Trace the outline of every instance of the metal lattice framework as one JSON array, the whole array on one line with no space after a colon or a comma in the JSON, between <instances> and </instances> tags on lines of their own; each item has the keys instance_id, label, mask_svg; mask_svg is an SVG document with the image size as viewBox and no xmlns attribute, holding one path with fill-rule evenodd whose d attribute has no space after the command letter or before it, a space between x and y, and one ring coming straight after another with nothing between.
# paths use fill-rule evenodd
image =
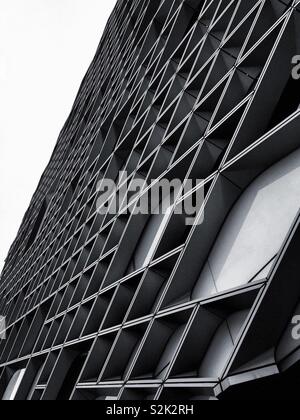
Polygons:
<instances>
[{"instance_id":1,"label":"metal lattice framework","mask_svg":"<svg viewBox=\"0 0 300 420\"><path fill-rule=\"evenodd\" d=\"M297 343L280 357L276 350L300 299L299 268L299 219L294 223L273 263L273 267L267 278L251 279L241 286L194 299L192 292L221 229L233 205L255 178L271 166L300 147L300 93L298 85L291 77L291 60L300 50L300 0L119 0L110 18L95 57L83 81L72 111L62 131L50 162L44 173L7 259L0 286L0 314L6 317L7 338L0 343L0 388L2 395L13 377L22 374L21 384L15 393L15 399L175 399L243 398L269 388L271 393L292 392L287 386L291 373L297 371L299 357ZM151 261L146 267L129 273L128 268L148 221L148 215L102 214L96 212L97 184L104 178L116 179L120 169L128 171L127 185L138 176L153 184L161 178L203 179L202 183L179 199L183 202L199 188L205 189L205 203L198 216L205 212L203 224L182 227L175 213L171 214ZM201 365L219 328L240 310L245 314L219 376L209 376L210 367L202 374Z\"/></svg>"}]
</instances>

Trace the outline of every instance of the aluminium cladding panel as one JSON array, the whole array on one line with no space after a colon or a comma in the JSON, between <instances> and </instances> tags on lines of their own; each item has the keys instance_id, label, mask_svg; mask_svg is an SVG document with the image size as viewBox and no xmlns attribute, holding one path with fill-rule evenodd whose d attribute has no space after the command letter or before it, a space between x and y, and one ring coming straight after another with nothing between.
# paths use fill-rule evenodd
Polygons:
<instances>
[{"instance_id":1,"label":"aluminium cladding panel","mask_svg":"<svg viewBox=\"0 0 300 420\"><path fill-rule=\"evenodd\" d=\"M5 400L191 400L283 398L293 397L299 362L299 343L289 336L295 332L290 323L299 304L298 268L299 210L300 90L292 75L292 58L299 53L300 1L258 0L119 0L108 22L95 56L85 76L71 112L9 254L0 282L0 312L5 320L5 338L0 343L0 396ZM99 186L106 179L118 182L115 199L125 190L128 195L131 182L137 178L154 189L154 181L160 178L202 180L181 197L163 197L169 202L167 215L137 215L123 213L120 206L110 213L114 200L97 212ZM204 192L204 202L193 225L187 223L174 211L179 204L193 198L200 189Z\"/></svg>"}]
</instances>

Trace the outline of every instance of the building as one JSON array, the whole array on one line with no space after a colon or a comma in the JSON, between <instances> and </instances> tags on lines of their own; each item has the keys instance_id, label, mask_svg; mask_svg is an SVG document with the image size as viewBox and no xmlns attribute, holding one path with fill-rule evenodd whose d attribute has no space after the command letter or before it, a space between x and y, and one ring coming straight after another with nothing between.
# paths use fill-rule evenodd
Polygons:
<instances>
[{"instance_id":1,"label":"building","mask_svg":"<svg viewBox=\"0 0 300 420\"><path fill-rule=\"evenodd\" d=\"M0 285L0 313L6 320L6 339L0 343L0 392L3 399L60 400L118 400L297 399L300 364L300 262L299 258L300 236L300 82L297 68L300 51L300 0L119 0L110 18L95 57L83 81L72 111L64 127L7 259ZM171 210L165 215L124 213L121 205L114 212L98 210L99 188L104 179L117 180L121 170L127 177L119 180L118 189L126 182L126 194L132 199L131 183L140 178L153 187L157 179L202 180L183 194L171 198ZM201 188L205 201L198 210L195 223L188 224L174 211L180 204L194 198Z\"/></svg>"}]
</instances>

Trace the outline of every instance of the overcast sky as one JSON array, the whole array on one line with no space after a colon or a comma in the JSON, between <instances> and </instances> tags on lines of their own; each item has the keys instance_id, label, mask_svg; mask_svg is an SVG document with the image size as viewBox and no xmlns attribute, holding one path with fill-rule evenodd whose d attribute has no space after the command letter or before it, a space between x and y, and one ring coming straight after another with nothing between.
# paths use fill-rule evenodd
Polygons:
<instances>
[{"instance_id":1,"label":"overcast sky","mask_svg":"<svg viewBox=\"0 0 300 420\"><path fill-rule=\"evenodd\" d=\"M15 237L25 212L42 173L49 160L59 133L70 111L81 81L94 55L102 33L116 0L0 0L0 195L0 272L10 246Z\"/></svg>"}]
</instances>

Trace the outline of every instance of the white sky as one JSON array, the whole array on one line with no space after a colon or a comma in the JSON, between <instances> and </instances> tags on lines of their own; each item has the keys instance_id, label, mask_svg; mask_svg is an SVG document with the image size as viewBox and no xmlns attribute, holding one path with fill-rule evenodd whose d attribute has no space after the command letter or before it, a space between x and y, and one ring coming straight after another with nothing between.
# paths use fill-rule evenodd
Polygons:
<instances>
[{"instance_id":1,"label":"white sky","mask_svg":"<svg viewBox=\"0 0 300 420\"><path fill-rule=\"evenodd\" d=\"M0 272L10 246L16 235L22 219L42 173L49 160L59 133L70 111L81 81L94 55L106 22L117 0L0 0Z\"/></svg>"}]
</instances>

